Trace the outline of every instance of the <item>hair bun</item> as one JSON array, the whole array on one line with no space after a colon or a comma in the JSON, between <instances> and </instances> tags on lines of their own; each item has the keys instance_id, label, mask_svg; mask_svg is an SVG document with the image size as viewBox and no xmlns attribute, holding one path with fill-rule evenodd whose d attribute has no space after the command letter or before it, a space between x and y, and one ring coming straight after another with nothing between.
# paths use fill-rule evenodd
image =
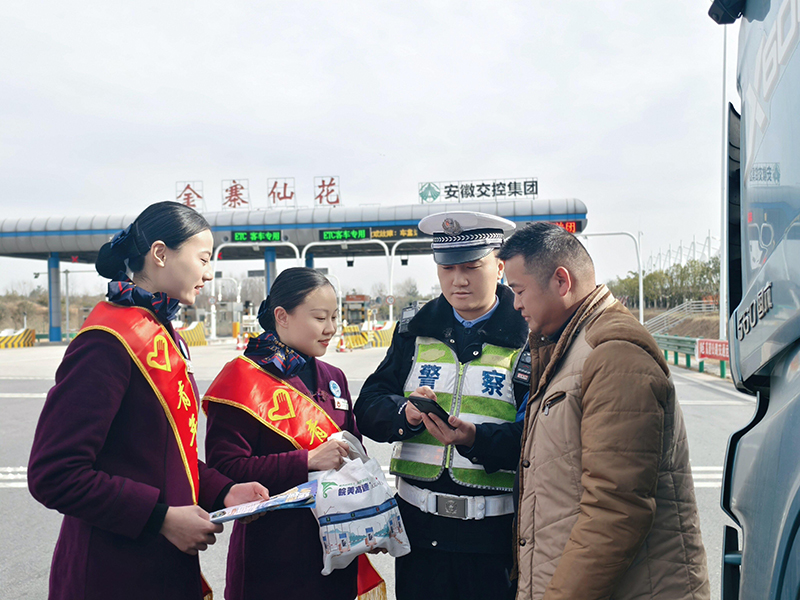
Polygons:
<instances>
[{"instance_id":1,"label":"hair bun","mask_svg":"<svg viewBox=\"0 0 800 600\"><path fill-rule=\"evenodd\" d=\"M269 304L270 297L269 293L264 301L260 304L257 316L259 323L264 330L273 329L275 325L273 317L270 313Z\"/></svg>"},{"instance_id":2,"label":"hair bun","mask_svg":"<svg viewBox=\"0 0 800 600\"><path fill-rule=\"evenodd\" d=\"M103 277L109 279L113 279L117 276L119 272L127 272L126 257L122 255L120 246L112 246L112 242L107 242L100 248L95 264L97 272Z\"/></svg>"}]
</instances>

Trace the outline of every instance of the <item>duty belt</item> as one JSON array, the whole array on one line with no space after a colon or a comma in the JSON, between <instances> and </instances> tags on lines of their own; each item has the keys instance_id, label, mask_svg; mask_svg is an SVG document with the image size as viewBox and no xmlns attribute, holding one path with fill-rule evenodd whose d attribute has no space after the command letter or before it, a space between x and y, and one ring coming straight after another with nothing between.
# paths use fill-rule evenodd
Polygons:
<instances>
[{"instance_id":1,"label":"duty belt","mask_svg":"<svg viewBox=\"0 0 800 600\"><path fill-rule=\"evenodd\" d=\"M500 516L514 513L513 494L504 494L492 496L461 496L438 493L417 487L398 477L397 482L398 495L404 500L424 512L440 516L465 520L479 520L488 517Z\"/></svg>"}]
</instances>

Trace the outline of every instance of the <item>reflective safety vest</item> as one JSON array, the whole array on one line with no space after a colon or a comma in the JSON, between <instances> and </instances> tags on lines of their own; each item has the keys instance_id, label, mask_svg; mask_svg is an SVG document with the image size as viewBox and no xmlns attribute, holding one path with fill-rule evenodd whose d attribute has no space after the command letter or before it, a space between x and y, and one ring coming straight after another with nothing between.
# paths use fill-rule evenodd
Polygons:
<instances>
[{"instance_id":1,"label":"reflective safety vest","mask_svg":"<svg viewBox=\"0 0 800 600\"><path fill-rule=\"evenodd\" d=\"M517 410L512 379L513 372L522 349L483 344L481 356L467 363L460 363L454 351L436 338L416 337L413 366L404 386L404 395L409 397L418 387L429 386L436 394L438 404L450 414L474 423L514 423ZM448 468L451 479L469 488L512 491L515 472L503 470L488 474L481 465L473 463L458 452L454 445L444 446L424 429L419 435L395 444L390 465L391 473L411 480L434 481Z\"/></svg>"}]
</instances>

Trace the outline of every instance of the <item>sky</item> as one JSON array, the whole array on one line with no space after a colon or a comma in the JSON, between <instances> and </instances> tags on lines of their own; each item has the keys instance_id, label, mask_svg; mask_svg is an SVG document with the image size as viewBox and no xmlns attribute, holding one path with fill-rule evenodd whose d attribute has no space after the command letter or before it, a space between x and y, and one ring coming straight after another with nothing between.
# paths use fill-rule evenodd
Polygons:
<instances>
[{"instance_id":1,"label":"sky","mask_svg":"<svg viewBox=\"0 0 800 600\"><path fill-rule=\"evenodd\" d=\"M5 0L0 7L0 218L51 215L136 214L153 202L174 198L176 181L203 180L209 210L220 208L222 179L249 178L253 203L266 206L268 178L294 177L300 204L312 205L314 176L338 175L343 205L416 203L419 182L538 177L540 199L579 198L588 206L588 233L625 231L642 235L642 259L711 235L716 248L720 232L723 29L707 17L708 1L684 0L662 3L621 0L404 2L210 1L113 3L88 1ZM632 241L621 236L587 240L601 282L637 269ZM342 287L367 292L386 278L385 258L364 258L348 269L342 259L317 260L342 279ZM45 262L0 258L0 292L33 283L33 272L45 270ZM395 268L395 282L414 276L424 293L436 283L432 259L422 256ZM735 66L738 24L728 30L727 97L736 107ZM73 290L100 292L104 286L99 276L75 274L70 283ZM259 266L241 262L223 266L226 276ZM279 261L279 270L293 265L293 261Z\"/></svg>"}]
</instances>

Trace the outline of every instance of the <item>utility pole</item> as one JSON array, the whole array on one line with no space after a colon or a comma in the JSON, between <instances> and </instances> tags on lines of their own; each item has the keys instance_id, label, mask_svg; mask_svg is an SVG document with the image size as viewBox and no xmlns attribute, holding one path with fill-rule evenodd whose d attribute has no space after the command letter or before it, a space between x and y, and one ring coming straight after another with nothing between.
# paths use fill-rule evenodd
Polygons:
<instances>
[{"instance_id":1,"label":"utility pole","mask_svg":"<svg viewBox=\"0 0 800 600\"><path fill-rule=\"evenodd\" d=\"M721 191L721 216L720 259L719 318L719 340L727 340L727 316L728 312L727 301L727 279L728 275L727 262L727 252L728 200L727 185L728 181L727 172L728 150L728 110L726 96L727 43L727 25L723 25L723 61L722 84L722 122Z\"/></svg>"}]
</instances>

